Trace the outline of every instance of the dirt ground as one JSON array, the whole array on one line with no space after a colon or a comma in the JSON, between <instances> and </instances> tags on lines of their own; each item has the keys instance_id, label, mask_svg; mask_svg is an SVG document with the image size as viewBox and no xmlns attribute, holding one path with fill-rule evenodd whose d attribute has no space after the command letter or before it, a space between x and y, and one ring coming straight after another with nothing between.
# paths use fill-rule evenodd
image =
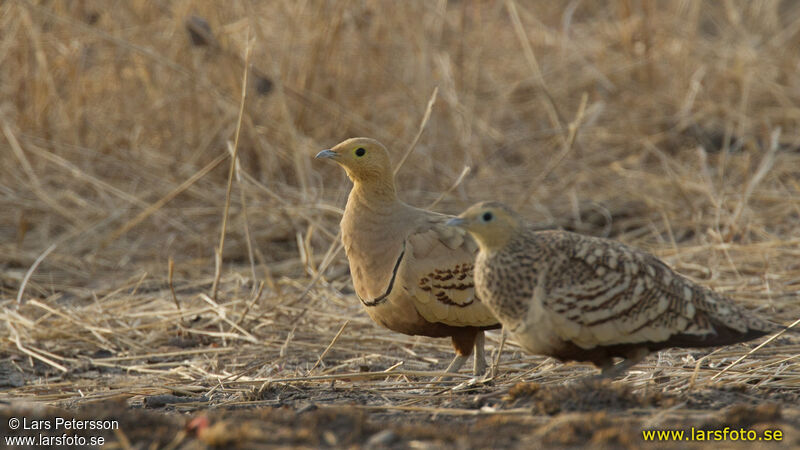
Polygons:
<instances>
[{"instance_id":1,"label":"dirt ground","mask_svg":"<svg viewBox=\"0 0 800 450\"><path fill-rule=\"evenodd\" d=\"M105 448L261 448L287 447L312 448L521 448L560 447L635 448L646 446L661 448L700 448L709 442L645 442L642 430L729 430L745 430L760 439L777 429L782 433L780 442L714 442L715 447L793 448L800 445L800 410L797 392L763 389L754 391L751 383L740 386L706 386L675 394L661 386L666 380L655 378L642 383L598 381L517 382L509 389L499 386L506 380L431 390L408 377L400 397L395 376L378 381L359 380L357 374L325 382L278 383L254 389L244 396L220 394L210 396L181 394L123 395L58 408L14 399L0 410L4 424L13 417L53 422L58 418L119 421L117 430L71 432L78 437L105 436ZM7 436L39 436L40 431L20 430ZM60 436L62 431L43 431L44 436ZM113 378L109 373L99 378Z\"/></svg>"},{"instance_id":2,"label":"dirt ground","mask_svg":"<svg viewBox=\"0 0 800 450\"><path fill-rule=\"evenodd\" d=\"M434 380L453 355L448 341L394 334L370 321L355 297L337 227L350 185L340 168L312 159L317 152L351 136L371 136L387 144L395 164L408 154L396 177L403 201L454 215L479 200L502 200L539 225L617 239L655 254L680 273L731 298L753 313L786 326L800 317L800 65L800 3L786 0L666 1L321 1L6 0L0 3L0 434L3 445L81 447L84 439L105 439L102 448L693 448L800 448L800 337L787 335L712 350L672 349L655 354L617 380L596 381L593 367L529 355L494 330L486 335L490 374L473 380L466 369L452 380ZM675 430L694 439L674 441L647 440L652 430ZM65 430L66 423L113 428Z\"/></svg>"},{"instance_id":3,"label":"dirt ground","mask_svg":"<svg viewBox=\"0 0 800 450\"><path fill-rule=\"evenodd\" d=\"M251 330L257 342L235 342L236 333L228 333L228 343L201 333L217 331L220 317L204 319L199 314L192 325L167 325L166 332L150 333L140 352L118 352L87 347L57 354L67 357L70 369L63 374L49 365L12 354L2 361L5 377L2 412L4 425L13 417L54 422L56 418L118 420L118 430L73 432L77 437L105 436L105 448L248 448L303 447L316 448L536 448L542 446L628 448L651 446L670 448L702 447L705 442L651 443L644 440L642 430L744 430L761 439L779 429L783 436L777 446L800 446L800 390L788 360L798 353L798 339L780 337L738 365L718 381L711 378L756 345L741 345L710 352L697 350L674 350L663 352L633 369L624 379L600 381L590 378L597 370L582 364L561 364L550 359L524 355L509 341L493 368L497 376L477 381L464 374L454 380L432 382L432 374L443 367L450 355L446 342L395 335L377 327L359 313L358 304L330 305L301 314L297 309L264 302L253 306L240 329ZM140 304L136 311L169 307L166 292L152 291L123 299ZM488 333L490 360L496 359L500 333ZM257 324L288 323L295 316L291 331L285 325L271 343L274 330ZM8 436L39 436L40 430L6 430ZM234 320L237 309L235 300L224 308ZM729 440L721 447L753 445ZM45 430L43 435L60 436L64 430ZM310 298L326 292L312 289ZM114 336L123 340L126 333L119 330ZM773 444L757 440L757 447ZM149 297L155 305L143 307Z\"/></svg>"}]
</instances>

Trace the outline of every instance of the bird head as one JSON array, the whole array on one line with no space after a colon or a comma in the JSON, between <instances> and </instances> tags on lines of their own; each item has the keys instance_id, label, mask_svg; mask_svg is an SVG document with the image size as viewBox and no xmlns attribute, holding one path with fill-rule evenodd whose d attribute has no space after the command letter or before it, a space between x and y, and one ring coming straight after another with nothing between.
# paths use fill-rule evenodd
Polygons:
<instances>
[{"instance_id":1,"label":"bird head","mask_svg":"<svg viewBox=\"0 0 800 450\"><path fill-rule=\"evenodd\" d=\"M447 225L463 228L473 236L479 245L482 251L491 251L503 248L516 230L522 223L517 214L504 204L497 202L481 202L472 206L458 216L448 221Z\"/></svg>"},{"instance_id":2,"label":"bird head","mask_svg":"<svg viewBox=\"0 0 800 450\"><path fill-rule=\"evenodd\" d=\"M355 183L367 183L393 181L393 175L388 151L381 143L371 138L358 137L346 140L327 150L323 150L316 155L315 159L331 159L343 167L351 180Z\"/></svg>"}]
</instances>

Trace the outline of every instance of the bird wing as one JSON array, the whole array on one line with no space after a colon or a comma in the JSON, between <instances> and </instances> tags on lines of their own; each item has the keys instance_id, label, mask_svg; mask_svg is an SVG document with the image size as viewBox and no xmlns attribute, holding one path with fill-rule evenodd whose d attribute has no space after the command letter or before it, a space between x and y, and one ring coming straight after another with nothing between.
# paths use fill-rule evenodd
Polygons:
<instances>
[{"instance_id":1,"label":"bird wing","mask_svg":"<svg viewBox=\"0 0 800 450\"><path fill-rule=\"evenodd\" d=\"M474 262L477 246L464 230L443 224L451 217L426 211L417 227L406 239L406 251L400 270L404 288L411 296L419 313L429 322L439 322L455 326L495 326L498 322L485 306L475 297L473 277Z\"/></svg>"},{"instance_id":2,"label":"bird wing","mask_svg":"<svg viewBox=\"0 0 800 450\"><path fill-rule=\"evenodd\" d=\"M676 345L720 345L739 341L752 330L767 328L772 324L745 315L742 310L721 295L694 283L673 271L656 257L616 242L570 233L553 233L549 247L552 252L547 273L541 273L537 289L544 307L551 312L554 330L562 338L573 342L584 349L603 345L628 344L651 342L658 343L675 340Z\"/></svg>"}]
</instances>

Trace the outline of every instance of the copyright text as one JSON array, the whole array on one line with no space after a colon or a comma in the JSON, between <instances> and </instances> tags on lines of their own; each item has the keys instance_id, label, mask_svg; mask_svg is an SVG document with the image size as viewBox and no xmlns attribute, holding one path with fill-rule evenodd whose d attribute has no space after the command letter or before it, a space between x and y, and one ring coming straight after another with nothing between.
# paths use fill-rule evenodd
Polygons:
<instances>
[{"instance_id":1,"label":"copyright text","mask_svg":"<svg viewBox=\"0 0 800 450\"><path fill-rule=\"evenodd\" d=\"M8 430L14 435L4 435L0 441L8 447L21 446L77 446L81 447L90 446L103 446L106 442L106 438L99 433L95 435L89 434L85 435L81 432L100 432L119 429L119 421L111 419L82 419L58 417L34 419L23 417L10 417L7 422Z\"/></svg>"}]
</instances>

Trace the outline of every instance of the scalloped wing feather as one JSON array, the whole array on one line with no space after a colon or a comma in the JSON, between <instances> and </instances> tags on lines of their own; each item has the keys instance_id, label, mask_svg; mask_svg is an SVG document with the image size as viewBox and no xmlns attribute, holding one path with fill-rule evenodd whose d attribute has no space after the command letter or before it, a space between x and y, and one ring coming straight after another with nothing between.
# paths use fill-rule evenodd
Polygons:
<instances>
[{"instance_id":1,"label":"scalloped wing feather","mask_svg":"<svg viewBox=\"0 0 800 450\"><path fill-rule=\"evenodd\" d=\"M440 322L456 326L490 326L498 323L490 311L475 297L473 275L474 259L477 247L473 240L461 229L445 226L443 222L449 218L443 215L431 214L426 222L406 239L406 256L401 266L400 274L407 291L413 298L418 311L426 320Z\"/></svg>"},{"instance_id":2,"label":"scalloped wing feather","mask_svg":"<svg viewBox=\"0 0 800 450\"><path fill-rule=\"evenodd\" d=\"M728 328L735 333L746 334L753 324L738 307L720 295L700 286L677 274L655 257L615 242L571 234L563 234L563 242L554 243L559 250L549 262L551 277L569 279L567 283L544 280L545 291L542 300L550 316L546 319L561 338L584 348L606 345L665 342L675 335L700 343L717 335L717 330L711 320ZM765 329L771 324L759 322Z\"/></svg>"}]
</instances>

